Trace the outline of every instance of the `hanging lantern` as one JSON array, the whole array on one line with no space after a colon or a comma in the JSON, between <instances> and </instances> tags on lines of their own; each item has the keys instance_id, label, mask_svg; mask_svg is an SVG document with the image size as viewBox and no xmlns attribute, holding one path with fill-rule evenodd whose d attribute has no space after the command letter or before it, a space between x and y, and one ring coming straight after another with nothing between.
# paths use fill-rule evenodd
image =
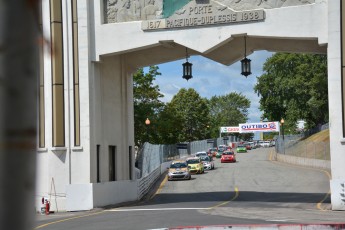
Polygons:
<instances>
[{"instance_id":1,"label":"hanging lantern","mask_svg":"<svg viewBox=\"0 0 345 230\"><path fill-rule=\"evenodd\" d=\"M182 64L183 66L183 74L182 78L186 79L187 81L192 78L192 63L190 63L188 62L188 58L187 47L186 49L186 62Z\"/></svg>"},{"instance_id":2,"label":"hanging lantern","mask_svg":"<svg viewBox=\"0 0 345 230\"><path fill-rule=\"evenodd\" d=\"M187 61L188 62L186 62L182 64L183 66L183 74L182 78L186 79L187 81L192 78L192 64Z\"/></svg>"},{"instance_id":3,"label":"hanging lantern","mask_svg":"<svg viewBox=\"0 0 345 230\"><path fill-rule=\"evenodd\" d=\"M241 74L245 76L246 77L251 74L251 60L245 57L245 58L241 60L241 66L242 70Z\"/></svg>"},{"instance_id":4,"label":"hanging lantern","mask_svg":"<svg viewBox=\"0 0 345 230\"><path fill-rule=\"evenodd\" d=\"M244 37L245 45L245 52L244 54L245 58L241 60L241 66L242 72L240 73L246 77L251 74L251 60L247 58L246 57L246 36Z\"/></svg>"}]
</instances>

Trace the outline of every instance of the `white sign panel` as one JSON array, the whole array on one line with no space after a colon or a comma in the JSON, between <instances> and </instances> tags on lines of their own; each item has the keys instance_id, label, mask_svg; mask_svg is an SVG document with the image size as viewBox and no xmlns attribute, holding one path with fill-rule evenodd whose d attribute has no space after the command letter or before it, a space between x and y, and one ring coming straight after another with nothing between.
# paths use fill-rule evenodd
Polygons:
<instances>
[{"instance_id":1,"label":"white sign panel","mask_svg":"<svg viewBox=\"0 0 345 230\"><path fill-rule=\"evenodd\" d=\"M233 126L235 127L221 127L221 133L239 133L240 131L238 126Z\"/></svg>"},{"instance_id":2,"label":"white sign panel","mask_svg":"<svg viewBox=\"0 0 345 230\"><path fill-rule=\"evenodd\" d=\"M240 133L244 133L261 132L279 132L280 128L279 126L279 122L262 122L260 123L251 123L239 124L239 129Z\"/></svg>"}]
</instances>

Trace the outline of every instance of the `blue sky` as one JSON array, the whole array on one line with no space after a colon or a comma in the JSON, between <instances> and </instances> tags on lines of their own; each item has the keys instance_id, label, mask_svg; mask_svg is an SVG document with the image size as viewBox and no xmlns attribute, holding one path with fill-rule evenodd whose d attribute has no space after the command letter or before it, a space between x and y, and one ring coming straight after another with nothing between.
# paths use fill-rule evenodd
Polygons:
<instances>
[{"instance_id":1,"label":"blue sky","mask_svg":"<svg viewBox=\"0 0 345 230\"><path fill-rule=\"evenodd\" d=\"M265 51L257 51L247 57L251 60L252 74L245 78L241 73L240 61L228 66L226 66L208 59L201 56L191 56L189 60L193 65L193 78L188 81L182 78L182 65L185 61L185 59L159 65L159 72L163 74L157 77L154 83L158 85L164 97L161 101L169 102L176 93L182 88L194 88L199 94L202 97L210 98L215 95L219 96L234 92L241 93L247 97L251 102L251 106L249 110L249 122L260 122L261 113L259 109L259 99L260 99L254 91L253 88L256 83L258 76L262 75L262 71L263 65L267 58L271 57L273 53Z\"/></svg>"}]
</instances>

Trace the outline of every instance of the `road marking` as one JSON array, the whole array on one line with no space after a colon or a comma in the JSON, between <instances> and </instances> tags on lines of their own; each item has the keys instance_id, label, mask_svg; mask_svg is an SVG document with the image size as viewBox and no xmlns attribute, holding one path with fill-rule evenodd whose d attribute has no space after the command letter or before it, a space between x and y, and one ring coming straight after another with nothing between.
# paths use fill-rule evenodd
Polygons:
<instances>
[{"instance_id":1,"label":"road marking","mask_svg":"<svg viewBox=\"0 0 345 230\"><path fill-rule=\"evenodd\" d=\"M106 210L104 211L111 212L125 212L142 211L166 211L183 210L208 210L212 208L152 208L150 209L114 209Z\"/></svg>"},{"instance_id":2,"label":"road marking","mask_svg":"<svg viewBox=\"0 0 345 230\"><path fill-rule=\"evenodd\" d=\"M287 222L296 221L296 219L274 219L272 220L266 220L264 221L271 222Z\"/></svg>"},{"instance_id":3,"label":"road marking","mask_svg":"<svg viewBox=\"0 0 345 230\"><path fill-rule=\"evenodd\" d=\"M273 150L271 150L269 156L269 161L276 164L281 164L285 165L289 167L300 168L312 170L322 172L326 174L330 181L332 179L331 175L328 171L321 169L313 168L305 166L289 164L289 163L274 161L272 159L273 153L274 155ZM326 211L328 210L321 207L321 206L326 199L331 195L331 190L329 190L326 194L324 198L319 202L317 203L316 207L321 211Z\"/></svg>"},{"instance_id":4,"label":"road marking","mask_svg":"<svg viewBox=\"0 0 345 230\"><path fill-rule=\"evenodd\" d=\"M212 209L223 206L229 203L230 202L236 200L239 195L239 191L237 187L235 187L235 196L231 199L228 201L223 202L217 205L211 207L208 209Z\"/></svg>"},{"instance_id":5,"label":"road marking","mask_svg":"<svg viewBox=\"0 0 345 230\"><path fill-rule=\"evenodd\" d=\"M153 199L156 195L160 194L161 191L167 181L167 178L169 177L166 176L160 185L157 191L155 191L157 192L153 194L150 198L151 199Z\"/></svg>"},{"instance_id":6,"label":"road marking","mask_svg":"<svg viewBox=\"0 0 345 230\"><path fill-rule=\"evenodd\" d=\"M77 219L85 217L87 217L100 214L104 212L104 210L99 212L98 212L85 215L73 217L60 220L51 222L44 224L43 224L39 226L35 227L35 229L39 229L53 224L64 222L71 220Z\"/></svg>"}]
</instances>

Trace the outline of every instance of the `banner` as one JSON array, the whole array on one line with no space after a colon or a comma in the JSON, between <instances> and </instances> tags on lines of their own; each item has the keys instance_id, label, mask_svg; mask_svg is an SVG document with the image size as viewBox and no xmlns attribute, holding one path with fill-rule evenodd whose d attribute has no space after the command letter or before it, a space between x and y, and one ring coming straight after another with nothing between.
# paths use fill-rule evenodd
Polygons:
<instances>
[{"instance_id":1,"label":"banner","mask_svg":"<svg viewBox=\"0 0 345 230\"><path fill-rule=\"evenodd\" d=\"M240 131L239 127L237 126L233 126L235 127L220 127L221 133L239 133Z\"/></svg>"},{"instance_id":2,"label":"banner","mask_svg":"<svg viewBox=\"0 0 345 230\"><path fill-rule=\"evenodd\" d=\"M279 122L262 122L260 123L251 123L239 124L239 132L242 133L262 132L279 132L280 130Z\"/></svg>"}]
</instances>

